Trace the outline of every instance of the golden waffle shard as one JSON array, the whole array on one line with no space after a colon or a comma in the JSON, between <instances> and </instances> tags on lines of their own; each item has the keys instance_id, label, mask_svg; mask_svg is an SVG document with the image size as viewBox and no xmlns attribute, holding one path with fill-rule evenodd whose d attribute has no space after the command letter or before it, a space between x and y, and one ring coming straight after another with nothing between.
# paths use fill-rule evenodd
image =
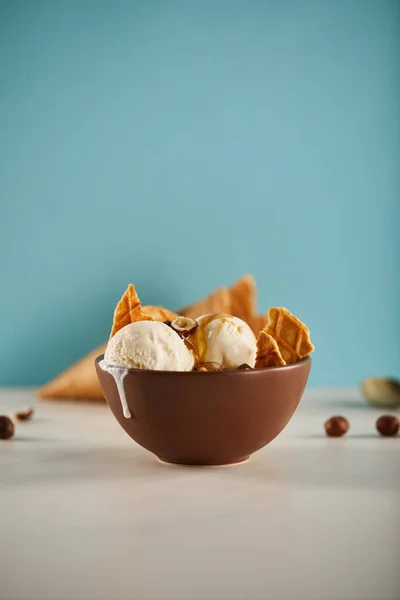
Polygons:
<instances>
[{"instance_id":1,"label":"golden waffle shard","mask_svg":"<svg viewBox=\"0 0 400 600\"><path fill-rule=\"evenodd\" d=\"M287 364L292 364L311 353L315 349L311 341L308 327L286 309L285 308L275 307L268 310L268 319L265 331L275 339L279 347L282 356Z\"/></svg>"}]
</instances>

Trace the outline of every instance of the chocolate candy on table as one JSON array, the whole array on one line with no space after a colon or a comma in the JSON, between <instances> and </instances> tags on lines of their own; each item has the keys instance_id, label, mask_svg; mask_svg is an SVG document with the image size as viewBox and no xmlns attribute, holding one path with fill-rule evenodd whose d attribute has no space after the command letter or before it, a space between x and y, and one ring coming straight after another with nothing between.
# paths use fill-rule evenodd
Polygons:
<instances>
[{"instance_id":1,"label":"chocolate candy on table","mask_svg":"<svg viewBox=\"0 0 400 600\"><path fill-rule=\"evenodd\" d=\"M325 430L328 437L341 437L346 434L349 429L349 421L345 417L341 416L333 416L327 420L324 425Z\"/></svg>"},{"instance_id":2,"label":"chocolate candy on table","mask_svg":"<svg viewBox=\"0 0 400 600\"><path fill-rule=\"evenodd\" d=\"M391 415L382 415L376 422L376 428L379 433L385 437L392 437L396 436L399 431L400 425L399 419L395 416Z\"/></svg>"},{"instance_id":3,"label":"chocolate candy on table","mask_svg":"<svg viewBox=\"0 0 400 600\"><path fill-rule=\"evenodd\" d=\"M0 416L0 439L2 440L6 440L11 438L14 434L14 425L11 419L7 416L2 415L4 416Z\"/></svg>"}]
</instances>

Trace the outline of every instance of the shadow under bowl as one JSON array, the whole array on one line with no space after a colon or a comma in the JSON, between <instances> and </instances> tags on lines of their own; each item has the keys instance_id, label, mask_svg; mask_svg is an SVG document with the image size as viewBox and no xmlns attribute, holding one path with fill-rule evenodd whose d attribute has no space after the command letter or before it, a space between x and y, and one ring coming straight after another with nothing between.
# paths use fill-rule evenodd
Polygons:
<instances>
[{"instance_id":1,"label":"shadow under bowl","mask_svg":"<svg viewBox=\"0 0 400 600\"><path fill-rule=\"evenodd\" d=\"M189 465L223 465L237 463L247 460L249 456L269 443L283 430L296 410L305 389L311 366L311 359L307 357L295 364L282 367L214 372L179 372L130 369L124 380L125 395L132 417L127 419L123 413L120 398L113 375L101 369L99 362L104 358L100 355L95 362L97 374L106 400L119 424L133 440L165 462Z\"/></svg>"}]
</instances>

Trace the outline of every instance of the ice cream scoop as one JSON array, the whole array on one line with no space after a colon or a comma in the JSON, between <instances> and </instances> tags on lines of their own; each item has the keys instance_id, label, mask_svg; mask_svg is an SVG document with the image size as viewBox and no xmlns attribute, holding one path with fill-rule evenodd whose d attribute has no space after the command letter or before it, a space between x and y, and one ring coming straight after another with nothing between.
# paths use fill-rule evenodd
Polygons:
<instances>
[{"instance_id":1,"label":"ice cream scoop","mask_svg":"<svg viewBox=\"0 0 400 600\"><path fill-rule=\"evenodd\" d=\"M226 314L218 314L216 315L203 315L197 319L199 327L189 339L195 349L196 364L203 363L220 363L223 368L236 368L246 362L250 367L254 367L257 348L257 341L250 327L242 320L236 317Z\"/></svg>"},{"instance_id":2,"label":"ice cream scoop","mask_svg":"<svg viewBox=\"0 0 400 600\"><path fill-rule=\"evenodd\" d=\"M190 371L194 364L194 355L187 347L184 342L174 330L161 322L144 320L131 323L121 328L109 340L103 359L99 364L101 369L113 376L121 403L124 417L130 419L131 415L126 396L124 381L129 373L129 368L162 371Z\"/></svg>"},{"instance_id":3,"label":"ice cream scoop","mask_svg":"<svg viewBox=\"0 0 400 600\"><path fill-rule=\"evenodd\" d=\"M190 371L194 364L194 358L192 353L175 331L163 323L155 321L139 321L127 325L121 329L109 340L104 357L105 362L109 365L130 368L168 371Z\"/></svg>"}]
</instances>

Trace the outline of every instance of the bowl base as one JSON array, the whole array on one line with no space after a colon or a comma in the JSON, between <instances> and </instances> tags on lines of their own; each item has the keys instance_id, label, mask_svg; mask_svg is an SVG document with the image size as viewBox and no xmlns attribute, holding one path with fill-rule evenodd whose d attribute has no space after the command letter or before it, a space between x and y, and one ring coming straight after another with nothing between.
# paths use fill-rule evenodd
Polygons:
<instances>
[{"instance_id":1,"label":"bowl base","mask_svg":"<svg viewBox=\"0 0 400 600\"><path fill-rule=\"evenodd\" d=\"M210 463L196 462L191 462L177 461L171 460L157 456L157 459L162 463L166 465L173 466L196 467L226 467L240 465L245 463L249 461L251 457L251 454L245 457L235 461L223 463L216 463L208 462Z\"/></svg>"}]
</instances>

